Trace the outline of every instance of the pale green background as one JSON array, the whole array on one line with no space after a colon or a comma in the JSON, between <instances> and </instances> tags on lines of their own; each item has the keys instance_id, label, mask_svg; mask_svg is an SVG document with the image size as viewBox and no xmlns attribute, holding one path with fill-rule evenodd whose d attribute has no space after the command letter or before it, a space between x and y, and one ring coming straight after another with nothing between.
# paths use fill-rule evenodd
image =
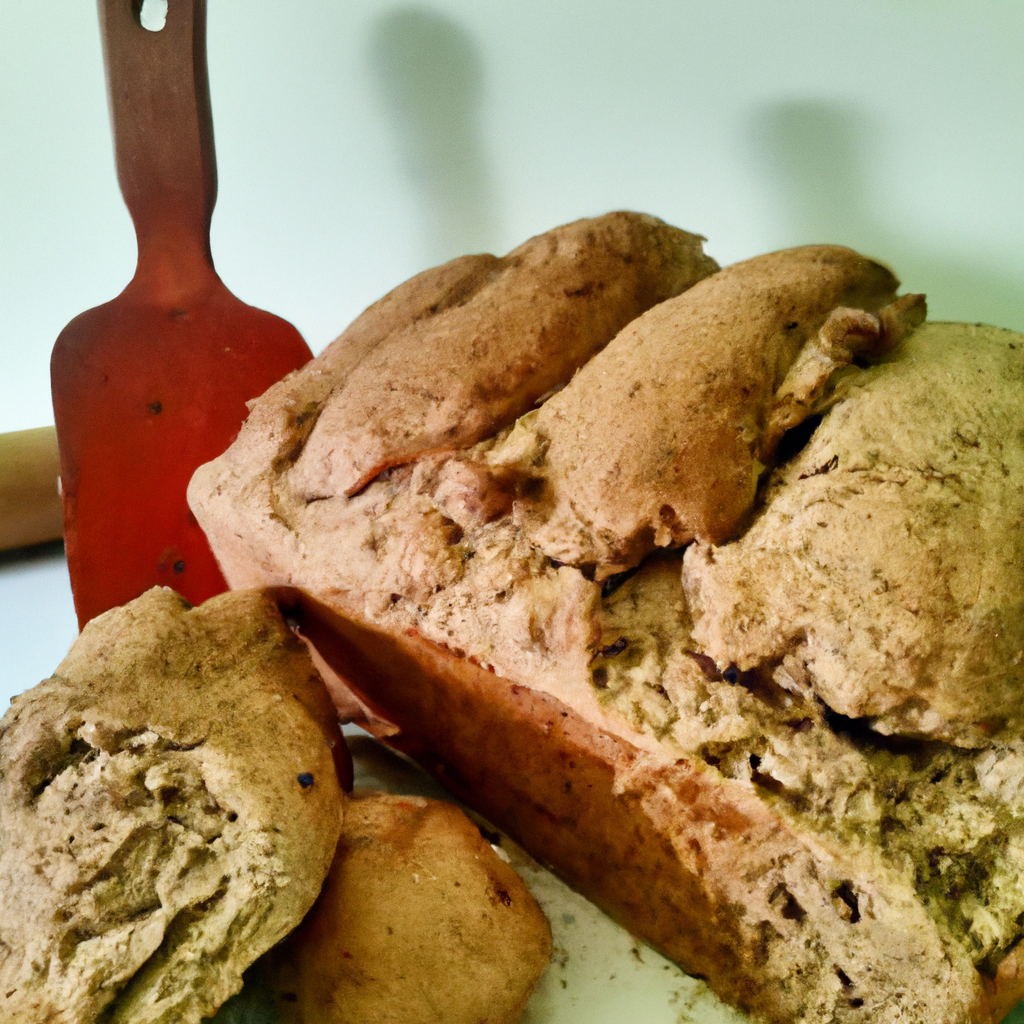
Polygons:
<instances>
[{"instance_id":1,"label":"pale green background","mask_svg":"<svg viewBox=\"0 0 1024 1024\"><path fill-rule=\"evenodd\" d=\"M226 284L241 297L293 320L317 351L368 303L411 273L469 249L502 251L557 223L623 206L647 211L708 236L708 250L724 263L797 242L847 242L891 263L910 288L929 292L933 315L1024 328L1024 8L1020 0L764 0L452 0L416 5L369 0L209 0L209 62L221 187L212 233L215 259ZM53 338L73 315L118 294L134 268L134 239L114 181L95 7L89 0L0 0L0 431L49 423L47 361Z\"/></svg>"}]
</instances>

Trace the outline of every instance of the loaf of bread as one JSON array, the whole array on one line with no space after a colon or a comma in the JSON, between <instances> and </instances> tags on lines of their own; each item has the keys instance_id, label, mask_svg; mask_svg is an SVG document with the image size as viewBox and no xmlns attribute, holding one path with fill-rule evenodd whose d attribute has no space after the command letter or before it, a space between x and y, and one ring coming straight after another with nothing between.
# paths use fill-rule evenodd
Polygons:
<instances>
[{"instance_id":1,"label":"loaf of bread","mask_svg":"<svg viewBox=\"0 0 1024 1024\"><path fill-rule=\"evenodd\" d=\"M15 699L0 725L0 1018L7 1024L197 1024L242 986L242 970L295 927L313 903L330 866L342 825L343 795L334 763L347 757L331 702L304 646L285 625L271 594L231 592L193 609L168 589L155 589L90 621L53 677Z\"/></svg>"},{"instance_id":2,"label":"loaf of bread","mask_svg":"<svg viewBox=\"0 0 1024 1024\"><path fill-rule=\"evenodd\" d=\"M841 247L813 246L737 263L639 315L558 390L510 424L500 417L463 447L426 446L354 488L324 472L313 490L301 466L309 445L343 465L353 441L317 412L347 385L331 368L365 359L346 339L260 398L234 447L195 474L189 497L232 586L291 584L303 592L303 631L376 729L613 915L753 1017L767 1022L987 1022L1000 1020L1024 993L1019 941L1024 933L1024 614L1024 432L1024 337L992 328L925 323L922 296L896 297L897 281L885 268ZM401 410L388 409L389 430L401 430Z\"/></svg>"}]
</instances>

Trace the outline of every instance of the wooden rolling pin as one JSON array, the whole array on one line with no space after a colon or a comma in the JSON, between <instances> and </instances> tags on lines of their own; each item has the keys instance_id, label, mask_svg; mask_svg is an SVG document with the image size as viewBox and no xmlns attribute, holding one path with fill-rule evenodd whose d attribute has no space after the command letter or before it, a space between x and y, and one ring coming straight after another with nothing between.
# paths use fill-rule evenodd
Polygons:
<instances>
[{"instance_id":1,"label":"wooden rolling pin","mask_svg":"<svg viewBox=\"0 0 1024 1024\"><path fill-rule=\"evenodd\" d=\"M58 484L60 468L56 436L54 426L0 434L0 550L24 547L58 539L62 536L62 510Z\"/></svg>"}]
</instances>

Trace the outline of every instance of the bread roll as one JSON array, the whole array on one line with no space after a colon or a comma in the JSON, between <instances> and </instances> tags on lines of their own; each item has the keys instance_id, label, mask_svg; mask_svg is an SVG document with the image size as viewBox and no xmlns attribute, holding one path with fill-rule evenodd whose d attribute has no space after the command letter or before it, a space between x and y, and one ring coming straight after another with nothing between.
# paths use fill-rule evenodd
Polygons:
<instances>
[{"instance_id":1,"label":"bread roll","mask_svg":"<svg viewBox=\"0 0 1024 1024\"><path fill-rule=\"evenodd\" d=\"M517 873L491 849L474 824L454 805L419 797L358 790L347 805L344 832L320 899L298 929L259 965L261 977L253 980L271 991L283 1024L482 1024L515 1024L551 956L551 932L543 913Z\"/></svg>"},{"instance_id":2,"label":"bread roll","mask_svg":"<svg viewBox=\"0 0 1024 1024\"><path fill-rule=\"evenodd\" d=\"M318 895L340 834L344 801L333 759L344 757L334 711L304 647L286 627L271 594L232 592L192 609L171 590L157 588L90 621L53 676L15 699L0 725L0 1019L11 1024L95 1024L196 1024L241 987L242 970L297 925Z\"/></svg>"}]
</instances>

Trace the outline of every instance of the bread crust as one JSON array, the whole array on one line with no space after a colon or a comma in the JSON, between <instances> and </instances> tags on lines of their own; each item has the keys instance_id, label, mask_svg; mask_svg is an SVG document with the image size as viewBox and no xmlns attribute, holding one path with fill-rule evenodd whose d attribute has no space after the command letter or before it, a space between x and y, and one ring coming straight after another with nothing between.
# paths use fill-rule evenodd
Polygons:
<instances>
[{"instance_id":1,"label":"bread crust","mask_svg":"<svg viewBox=\"0 0 1024 1024\"><path fill-rule=\"evenodd\" d=\"M551 931L543 912L516 871L496 854L470 819L452 803L372 791L356 791L347 804L344 828L335 859L318 901L299 927L254 970L279 1007L282 1024L376 1024L381 1021L413 1021L418 1024L515 1024L551 955Z\"/></svg>"},{"instance_id":2,"label":"bread crust","mask_svg":"<svg viewBox=\"0 0 1024 1024\"><path fill-rule=\"evenodd\" d=\"M726 268L639 316L531 417L491 453L489 461L512 465L545 485L536 498L526 495L517 503L517 520L536 546L562 563L596 566L596 579L626 570L655 548L685 544L695 537L720 543L734 535L752 507L759 476L773 458L781 435L808 415L833 372L859 355L879 354L896 341L899 331L886 332L883 323L899 323L902 306L883 320L870 314L894 301L899 282L887 268L841 246L808 246L762 255ZM918 297L918 322L923 316L923 297Z\"/></svg>"},{"instance_id":3,"label":"bread crust","mask_svg":"<svg viewBox=\"0 0 1024 1024\"><path fill-rule=\"evenodd\" d=\"M0 728L0 1016L6 1024L124 1024L197 1024L240 988L246 966L295 927L316 898L340 833L343 803L333 761L343 745L329 698L307 655L267 593L231 592L194 609L168 589L155 588L134 601L91 620L52 678L15 699Z\"/></svg>"},{"instance_id":4,"label":"bread crust","mask_svg":"<svg viewBox=\"0 0 1024 1024\"><path fill-rule=\"evenodd\" d=\"M386 467L404 463L426 452L456 449L475 443L530 409L536 400L563 382L630 321L655 304L680 293L719 268L701 249L701 238L646 215L618 212L562 226L527 241L502 258L486 255L466 257L416 276L366 311L332 347L335 353L318 364L334 388L316 409L318 420L293 472L293 485L308 498L356 493Z\"/></svg>"},{"instance_id":5,"label":"bread crust","mask_svg":"<svg viewBox=\"0 0 1024 1024\"><path fill-rule=\"evenodd\" d=\"M696 762L655 756L599 728L551 696L501 678L414 635L391 636L301 594L302 632L337 676L333 686L350 686L364 705L380 716L375 731L388 743L417 761L447 788L498 825L606 912L708 984L721 998L761 1021L862 1020L863 992L872 1000L874 1022L918 1019L913 1013L964 1024L995 1024L1022 995L1020 956L1014 949L993 980L984 979L911 898L902 902L875 884L881 868L838 846L831 848L798 833L754 793L714 778ZM844 930L831 919L846 885L859 894L864 916ZM801 940L811 935L829 948L823 966L802 955ZM888 1004L877 997L888 986L894 997ZM907 992L908 977L917 978L918 992Z\"/></svg>"},{"instance_id":6,"label":"bread crust","mask_svg":"<svg viewBox=\"0 0 1024 1024\"><path fill-rule=\"evenodd\" d=\"M740 539L723 546L696 544L687 549L683 576L697 647L721 665L735 664L743 670L793 653L807 669L810 686L830 708L853 719L871 719L877 732L941 739L965 747L982 748L1024 732L1024 536L1024 440L1018 428L1024 395L1024 336L987 326L933 322L918 328L885 363L847 374L843 393L803 450L766 480L754 518Z\"/></svg>"}]
</instances>

